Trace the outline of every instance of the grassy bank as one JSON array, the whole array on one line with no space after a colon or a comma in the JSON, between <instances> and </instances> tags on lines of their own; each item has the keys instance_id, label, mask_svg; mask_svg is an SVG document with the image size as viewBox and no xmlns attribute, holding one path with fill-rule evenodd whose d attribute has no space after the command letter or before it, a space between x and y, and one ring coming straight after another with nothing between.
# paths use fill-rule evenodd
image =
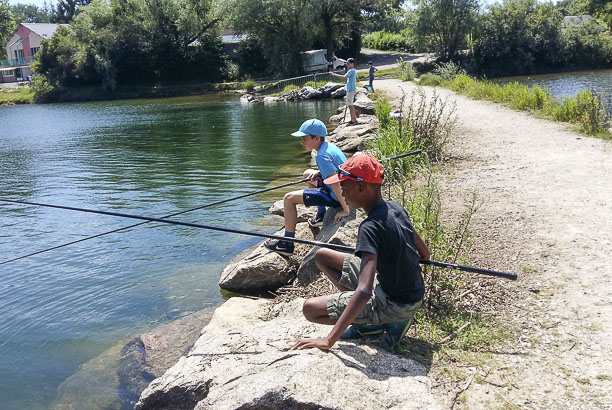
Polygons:
<instances>
[{"instance_id":1,"label":"grassy bank","mask_svg":"<svg viewBox=\"0 0 612 410\"><path fill-rule=\"evenodd\" d=\"M34 102L34 92L28 87L12 88L8 88L2 87L0 90L0 105L27 104Z\"/></svg>"},{"instance_id":2,"label":"grassy bank","mask_svg":"<svg viewBox=\"0 0 612 410\"><path fill-rule=\"evenodd\" d=\"M503 104L513 109L527 111L539 117L574 124L578 130L585 135L607 139L612 139L611 124L601 97L595 91L582 90L574 97L566 98L560 103L553 98L548 91L537 86L530 89L526 86L516 82L500 85L487 80L477 80L463 73L455 67L441 67L437 73L424 74L418 78L418 85L447 87L460 94L474 99L491 101Z\"/></svg>"}]
</instances>

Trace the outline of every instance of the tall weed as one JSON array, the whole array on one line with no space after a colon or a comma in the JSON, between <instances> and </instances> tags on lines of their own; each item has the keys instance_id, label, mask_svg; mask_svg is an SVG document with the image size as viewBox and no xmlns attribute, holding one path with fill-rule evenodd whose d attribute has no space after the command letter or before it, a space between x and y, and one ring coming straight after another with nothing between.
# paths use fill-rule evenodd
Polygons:
<instances>
[{"instance_id":1,"label":"tall weed","mask_svg":"<svg viewBox=\"0 0 612 410\"><path fill-rule=\"evenodd\" d=\"M464 211L455 225L450 228L446 227L442 221L442 204L440 198L439 188L430 171L425 169L422 176L425 182L416 187L412 195L407 196L400 192L403 205L411 216L413 224L416 230L426 243L430 251L432 259L454 263L466 263L472 243L469 227L473 216L477 211L481 204L476 194L472 194L466 203ZM424 300L424 305L427 309L442 310L454 310L459 290L465 288L467 275L459 272L428 266L424 274L426 289Z\"/></svg>"},{"instance_id":2,"label":"tall weed","mask_svg":"<svg viewBox=\"0 0 612 410\"><path fill-rule=\"evenodd\" d=\"M403 60L403 58L399 58L395 61L397 61L398 71L397 76L399 80L406 81L413 81L416 76L416 72L413 67L412 63Z\"/></svg>"},{"instance_id":3,"label":"tall weed","mask_svg":"<svg viewBox=\"0 0 612 410\"><path fill-rule=\"evenodd\" d=\"M457 120L456 113L456 102L449 102L448 98L443 99L434 91L431 97L427 97L423 88L419 87L418 89L412 92L409 102L403 112L403 117L407 128L412 136L416 147L425 151L431 161L436 162L442 159L445 147ZM406 95L404 95L402 104L406 106Z\"/></svg>"}]
</instances>

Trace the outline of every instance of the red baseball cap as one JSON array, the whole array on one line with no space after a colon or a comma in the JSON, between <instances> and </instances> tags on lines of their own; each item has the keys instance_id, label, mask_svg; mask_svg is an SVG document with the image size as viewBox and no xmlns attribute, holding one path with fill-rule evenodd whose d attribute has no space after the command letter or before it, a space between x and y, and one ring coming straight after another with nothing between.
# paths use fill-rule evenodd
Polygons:
<instances>
[{"instance_id":1,"label":"red baseball cap","mask_svg":"<svg viewBox=\"0 0 612 410\"><path fill-rule=\"evenodd\" d=\"M324 180L325 185L329 185L334 184L347 179L369 183L378 184L382 184L384 177L384 171L382 166L376 158L368 154L360 154L352 157L341 165L337 173Z\"/></svg>"}]
</instances>

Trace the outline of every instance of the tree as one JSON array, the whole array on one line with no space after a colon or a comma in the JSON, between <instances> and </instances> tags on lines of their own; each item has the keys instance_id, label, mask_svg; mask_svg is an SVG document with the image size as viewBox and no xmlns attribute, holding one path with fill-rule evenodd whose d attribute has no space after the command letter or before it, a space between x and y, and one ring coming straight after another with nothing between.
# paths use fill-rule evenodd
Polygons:
<instances>
[{"instance_id":1,"label":"tree","mask_svg":"<svg viewBox=\"0 0 612 410\"><path fill-rule=\"evenodd\" d=\"M90 0L58 0L57 6L56 13L53 19L55 23L70 23L76 14L79 7L87 5L92 1Z\"/></svg>"},{"instance_id":2,"label":"tree","mask_svg":"<svg viewBox=\"0 0 612 410\"><path fill-rule=\"evenodd\" d=\"M7 0L0 0L0 40L1 44L0 51L0 57L6 57L6 49L4 46L9 37L13 32L15 28L15 21L9 5Z\"/></svg>"},{"instance_id":3,"label":"tree","mask_svg":"<svg viewBox=\"0 0 612 410\"><path fill-rule=\"evenodd\" d=\"M17 4L12 7L12 11L15 18L17 24L24 22L25 23L49 23L53 17L49 10L46 6L41 8L34 5L28 4Z\"/></svg>"},{"instance_id":4,"label":"tree","mask_svg":"<svg viewBox=\"0 0 612 410\"><path fill-rule=\"evenodd\" d=\"M315 35L317 24L312 13L311 0L230 0L224 3L224 12L233 28L240 33L245 33L257 39L263 47L267 59L277 72L283 72L287 74L297 74L303 71L301 52L307 49Z\"/></svg>"},{"instance_id":5,"label":"tree","mask_svg":"<svg viewBox=\"0 0 612 410\"><path fill-rule=\"evenodd\" d=\"M478 0L416 0L417 8L417 26L415 30L417 34L422 37L427 38L433 47L438 50L441 60L446 61L456 59L459 52L467 47L467 37L473 28L475 23L479 6Z\"/></svg>"}]
</instances>

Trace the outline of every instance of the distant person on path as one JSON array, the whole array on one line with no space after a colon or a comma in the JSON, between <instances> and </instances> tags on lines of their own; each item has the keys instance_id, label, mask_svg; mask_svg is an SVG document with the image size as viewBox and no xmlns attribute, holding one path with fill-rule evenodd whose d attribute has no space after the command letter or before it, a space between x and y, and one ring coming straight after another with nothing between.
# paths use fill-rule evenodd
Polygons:
<instances>
[{"instance_id":1,"label":"distant person on path","mask_svg":"<svg viewBox=\"0 0 612 410\"><path fill-rule=\"evenodd\" d=\"M352 57L347 60L347 65L348 71L343 75L335 73L331 71L328 73L331 75L339 78L346 79L346 104L348 107L350 112L351 120L348 125L353 125L357 124L357 122L354 105L353 106L356 90L356 81L359 82L355 68L355 61Z\"/></svg>"},{"instance_id":2,"label":"distant person on path","mask_svg":"<svg viewBox=\"0 0 612 410\"><path fill-rule=\"evenodd\" d=\"M347 254L324 248L318 250L315 255L315 262L341 292L332 295L309 298L304 302L303 312L307 320L315 323L334 325L328 337L320 339L301 339L292 349L318 348L324 350L330 349L337 340L357 339L369 334L383 334L381 348L394 351L411 324L416 311L420 308L425 288L420 266L420 260L428 260L430 256L427 246L415 230L405 209L396 202L383 200L381 190L384 174L382 166L376 158L365 154L351 157L340 168L337 174L325 180L326 185L340 182L342 193L350 207L363 209L368 215L359 226L355 255Z\"/></svg>"},{"instance_id":3,"label":"distant person on path","mask_svg":"<svg viewBox=\"0 0 612 410\"><path fill-rule=\"evenodd\" d=\"M374 73L379 70L377 68L373 66L373 62L371 61L368 62L369 72L369 87L371 92L374 92L373 84L374 78Z\"/></svg>"},{"instance_id":4,"label":"distant person on path","mask_svg":"<svg viewBox=\"0 0 612 410\"><path fill-rule=\"evenodd\" d=\"M318 170L309 169L304 172L304 178L310 178L308 184L309 188L288 193L284 197L285 237L295 237L295 230L297 223L297 204L303 204L307 206L317 206L318 210L316 216L309 219L309 226L318 227L322 226L326 208L330 206L342 209L335 216L334 223L338 223L343 217L349 215L350 209L342 196L339 181L332 184L324 184L323 179L333 176L347 159L339 148L325 140L327 133L326 125L318 119L311 119L304 122L298 130L290 135L301 138L300 142L304 149L308 151L317 150L316 161ZM263 243L266 248L285 256L292 256L294 249L294 242L275 240L269 240Z\"/></svg>"}]
</instances>

